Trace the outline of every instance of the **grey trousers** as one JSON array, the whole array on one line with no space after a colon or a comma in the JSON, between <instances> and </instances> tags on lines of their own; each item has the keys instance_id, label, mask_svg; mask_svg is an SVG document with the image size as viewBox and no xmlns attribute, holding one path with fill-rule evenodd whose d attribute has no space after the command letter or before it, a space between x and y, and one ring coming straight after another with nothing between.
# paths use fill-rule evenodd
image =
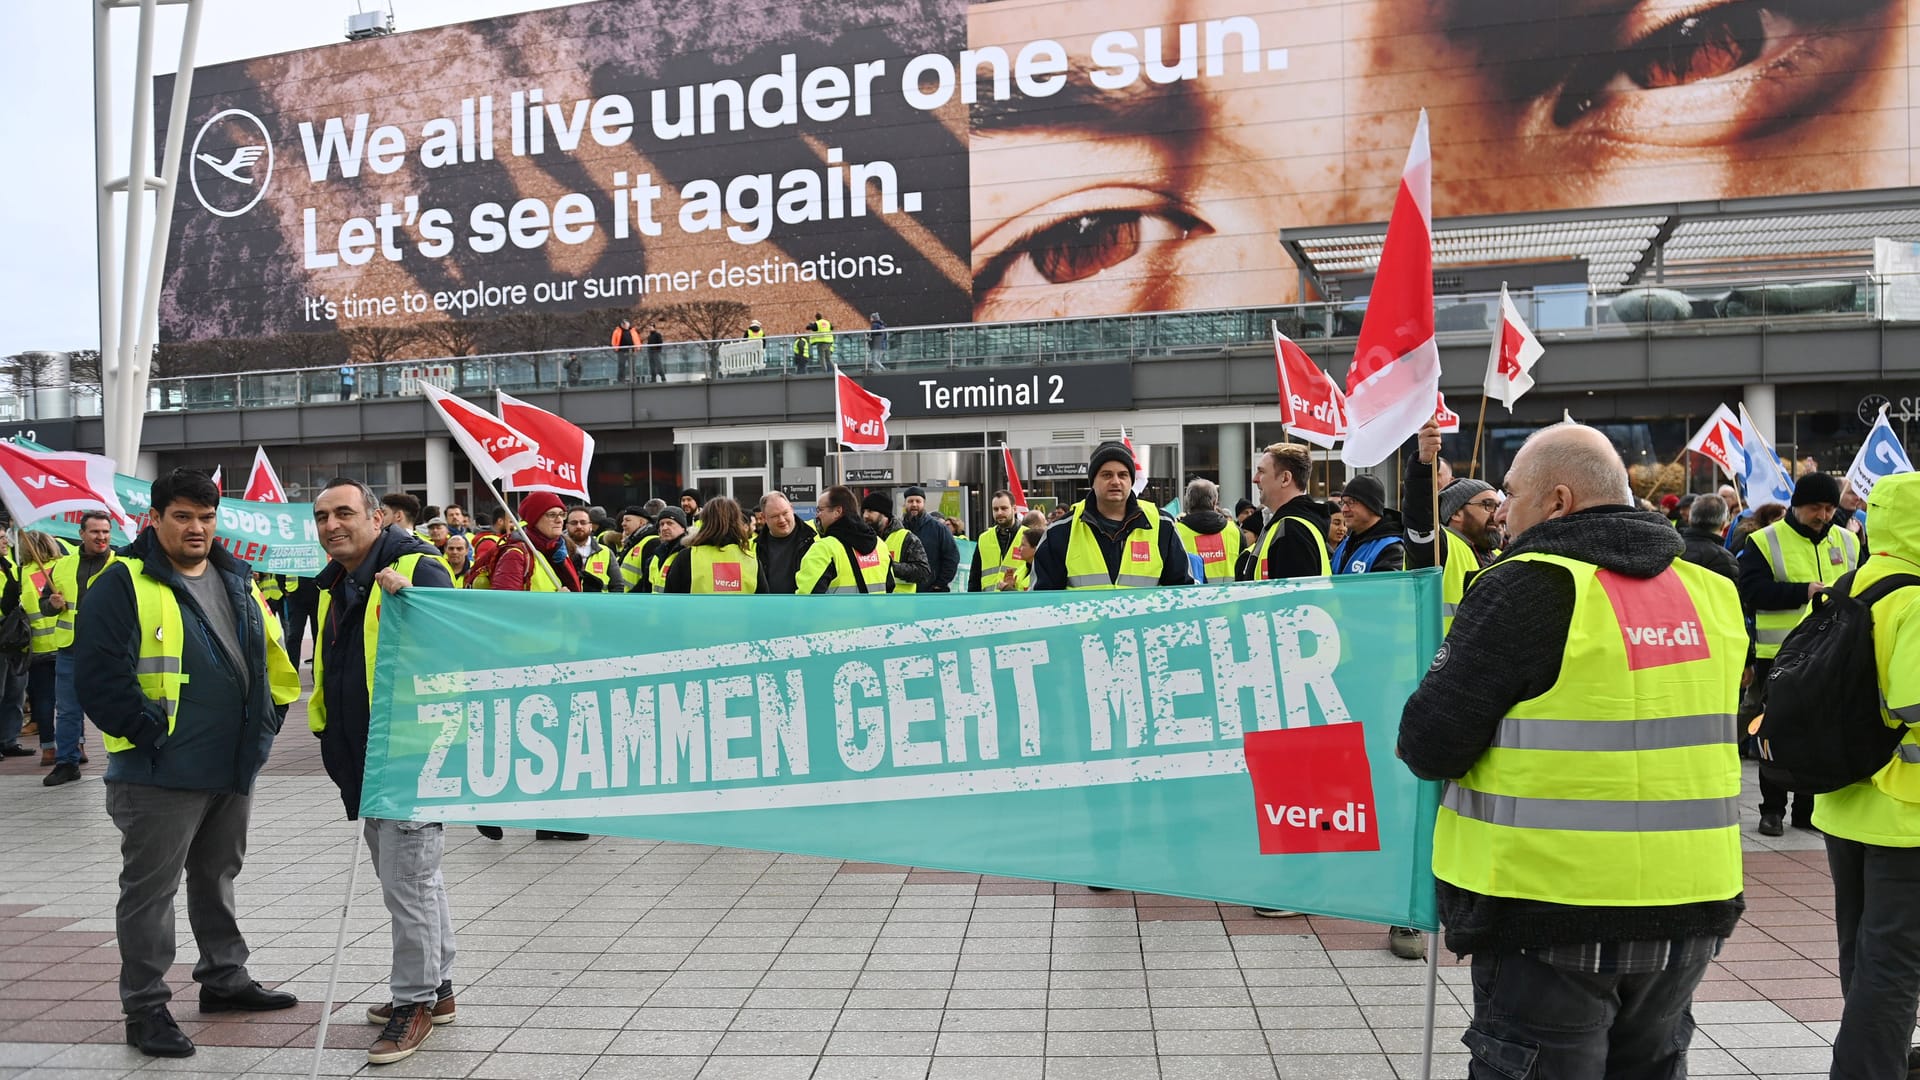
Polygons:
<instances>
[{"instance_id":1,"label":"grey trousers","mask_svg":"<svg viewBox=\"0 0 1920 1080\"><path fill-rule=\"evenodd\" d=\"M176 955L174 902L184 870L187 887L187 911L200 956L192 974L196 982L219 993L243 990L253 982L246 966L250 952L237 924L233 885L244 859L250 810L250 796L113 782L105 784L106 810L123 837L116 928L121 961L120 992L124 1012L131 1015L168 1004L172 993L164 978Z\"/></svg>"},{"instance_id":2,"label":"grey trousers","mask_svg":"<svg viewBox=\"0 0 1920 1080\"><path fill-rule=\"evenodd\" d=\"M446 888L441 868L444 843L442 824L370 818L364 820L364 835L391 919L392 955L391 991L393 1003L434 1003L439 985L451 980L456 949Z\"/></svg>"}]
</instances>

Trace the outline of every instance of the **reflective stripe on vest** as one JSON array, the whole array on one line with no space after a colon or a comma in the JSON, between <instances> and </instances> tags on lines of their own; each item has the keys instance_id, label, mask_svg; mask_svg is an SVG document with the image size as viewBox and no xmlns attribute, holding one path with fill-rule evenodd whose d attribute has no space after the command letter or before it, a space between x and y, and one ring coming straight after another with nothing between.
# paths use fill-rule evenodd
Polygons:
<instances>
[{"instance_id":1,"label":"reflective stripe on vest","mask_svg":"<svg viewBox=\"0 0 1920 1080\"><path fill-rule=\"evenodd\" d=\"M689 592L696 594L754 594L757 590L757 562L754 555L739 545L730 544L720 547L701 544L689 549L684 557L689 558Z\"/></svg>"},{"instance_id":2,"label":"reflective stripe on vest","mask_svg":"<svg viewBox=\"0 0 1920 1080\"><path fill-rule=\"evenodd\" d=\"M1817 582L1829 584L1858 565L1858 540L1851 532L1838 526L1832 527L1818 545L1792 530L1789 521L1781 520L1754 533L1757 548L1766 560L1776 583ZM1789 609L1759 609L1755 611L1754 628L1755 656L1759 659L1773 659L1788 635L1811 610L1810 602Z\"/></svg>"},{"instance_id":3,"label":"reflective stripe on vest","mask_svg":"<svg viewBox=\"0 0 1920 1080\"><path fill-rule=\"evenodd\" d=\"M900 562L908 532L904 527L896 526L895 530L887 536L885 542L894 563ZM917 586L900 580L896 576L892 591L896 594L911 594L917 592Z\"/></svg>"},{"instance_id":4,"label":"reflective stripe on vest","mask_svg":"<svg viewBox=\"0 0 1920 1080\"><path fill-rule=\"evenodd\" d=\"M1733 717L1747 644L1737 591L1728 579L1682 561L1651 580L1631 578L1571 559L1526 552L1484 570L1502 574L1518 562L1546 562L1572 575L1575 603L1559 677L1545 693L1512 706L1487 750L1443 794L1434 834L1434 874L1457 887L1480 894L1580 906L1659 906L1727 899L1741 891L1740 774Z\"/></svg>"},{"instance_id":5,"label":"reflective stripe on vest","mask_svg":"<svg viewBox=\"0 0 1920 1080\"><path fill-rule=\"evenodd\" d=\"M1315 523L1303 517L1291 516L1277 519L1268 525L1259 540L1259 553L1254 580L1269 580L1269 560L1272 543L1284 530L1286 521L1296 522L1305 529L1317 548L1319 563L1318 576L1330 576L1332 572L1331 563L1325 535Z\"/></svg>"},{"instance_id":6,"label":"reflective stripe on vest","mask_svg":"<svg viewBox=\"0 0 1920 1080\"><path fill-rule=\"evenodd\" d=\"M73 642L75 619L79 601L79 563L81 556L76 552L61 557L53 563L50 573L51 586L65 599L65 606L55 615L52 648L61 649L69 647ZM100 573L119 560L110 548ZM99 577L97 572L88 582L89 587Z\"/></svg>"},{"instance_id":7,"label":"reflective stripe on vest","mask_svg":"<svg viewBox=\"0 0 1920 1080\"><path fill-rule=\"evenodd\" d=\"M627 592L640 592L639 586L645 575L645 561L647 552L653 543L658 539L658 535L649 535L638 541L622 560L619 567Z\"/></svg>"},{"instance_id":8,"label":"reflective stripe on vest","mask_svg":"<svg viewBox=\"0 0 1920 1080\"><path fill-rule=\"evenodd\" d=\"M1472 575L1480 569L1477 556L1469 543L1449 529L1442 528L1439 533L1446 538L1446 547L1442 586L1443 635L1450 632L1453 621Z\"/></svg>"},{"instance_id":9,"label":"reflective stripe on vest","mask_svg":"<svg viewBox=\"0 0 1920 1080\"><path fill-rule=\"evenodd\" d=\"M1123 536L1120 562L1116 573L1110 574L1093 526L1082 519L1087 504L1083 502L1076 506L1069 524L1069 540L1065 562L1067 589L1106 589L1152 587L1159 585L1164 569L1159 546L1159 515L1157 509L1146 503L1138 503L1138 509L1146 522Z\"/></svg>"}]
</instances>

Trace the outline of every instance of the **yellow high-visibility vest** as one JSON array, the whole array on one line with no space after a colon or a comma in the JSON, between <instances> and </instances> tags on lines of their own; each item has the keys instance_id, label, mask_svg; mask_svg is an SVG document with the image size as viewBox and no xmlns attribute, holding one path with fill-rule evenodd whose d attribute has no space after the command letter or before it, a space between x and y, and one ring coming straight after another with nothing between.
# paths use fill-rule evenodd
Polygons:
<instances>
[{"instance_id":1,"label":"yellow high-visibility vest","mask_svg":"<svg viewBox=\"0 0 1920 1080\"><path fill-rule=\"evenodd\" d=\"M757 561L754 555L741 545L731 544L720 546L701 544L688 549L685 556L691 560L689 567L690 581L689 592L695 594L754 594L757 590Z\"/></svg>"},{"instance_id":2,"label":"yellow high-visibility vest","mask_svg":"<svg viewBox=\"0 0 1920 1080\"><path fill-rule=\"evenodd\" d=\"M830 574L828 594L857 594L862 592L860 584L864 583L868 594L886 593L892 565L890 550L885 544L878 544L866 555L855 555L836 537L823 534L806 552L796 576L796 592L802 595L811 594L819 581Z\"/></svg>"},{"instance_id":3,"label":"yellow high-visibility vest","mask_svg":"<svg viewBox=\"0 0 1920 1080\"><path fill-rule=\"evenodd\" d=\"M386 594L384 589L376 585L369 590L363 614L363 638L365 671L367 675L367 700L371 708L373 677L381 611ZM317 642L313 658L313 689L308 708L310 730L317 734L326 729L326 707L324 699L324 649ZM395 560L391 567L403 578L410 582L423 553L410 553ZM331 603L331 589L320 591L317 610L318 630L321 635L325 634Z\"/></svg>"},{"instance_id":4,"label":"yellow high-visibility vest","mask_svg":"<svg viewBox=\"0 0 1920 1080\"><path fill-rule=\"evenodd\" d=\"M1144 502L1138 505L1146 524L1134 528L1123 540L1121 559L1117 574L1110 575L1093 527L1082 518L1087 505L1083 502L1075 506L1069 527L1069 540L1065 562L1068 589L1107 589L1151 587L1159 584L1164 568L1159 546L1159 514L1156 508Z\"/></svg>"},{"instance_id":5,"label":"yellow high-visibility vest","mask_svg":"<svg viewBox=\"0 0 1920 1080\"><path fill-rule=\"evenodd\" d=\"M885 542L893 561L897 564L901 558L908 532L904 527L896 526L895 530L886 537ZM896 594L911 594L917 592L917 586L900 580L896 576L892 591Z\"/></svg>"},{"instance_id":6,"label":"yellow high-visibility vest","mask_svg":"<svg viewBox=\"0 0 1920 1080\"><path fill-rule=\"evenodd\" d=\"M52 639L53 648L60 649L70 646L74 638L74 624L78 607L80 554L75 552L63 556L53 564L51 579L54 589L62 595L66 603L56 614ZM110 548L100 573L120 559ZM88 579L88 587L98 576L98 572Z\"/></svg>"},{"instance_id":7,"label":"yellow high-visibility vest","mask_svg":"<svg viewBox=\"0 0 1920 1080\"><path fill-rule=\"evenodd\" d=\"M1491 745L1461 779L1446 784L1434 832L1434 876L1478 894L1580 906L1661 906L1723 900L1741 892L1740 774L1735 714L1747 643L1739 598L1732 581L1681 560L1653 579L1637 579L1564 557L1526 552L1487 569L1494 574L1513 562L1536 561L1563 567L1574 579L1576 600L1559 678L1544 694L1515 704L1500 722Z\"/></svg>"},{"instance_id":8,"label":"yellow high-visibility vest","mask_svg":"<svg viewBox=\"0 0 1920 1080\"><path fill-rule=\"evenodd\" d=\"M1836 524L1817 545L1792 529L1788 521L1783 519L1755 532L1751 540L1765 559L1776 582L1818 582L1830 584L1859 565L1859 543L1853 532ZM1804 599L1798 607L1785 609L1759 609L1755 611L1754 651L1757 659L1773 659L1786 637L1811 610L1810 600Z\"/></svg>"},{"instance_id":9,"label":"yellow high-visibility vest","mask_svg":"<svg viewBox=\"0 0 1920 1080\"><path fill-rule=\"evenodd\" d=\"M1288 522L1296 523L1313 540L1318 552L1319 566L1318 576L1330 576L1332 571L1330 555L1324 532L1315 522L1301 516L1287 516L1269 523L1259 540L1257 566L1254 580L1268 580L1270 550L1274 540L1281 534Z\"/></svg>"},{"instance_id":10,"label":"yellow high-visibility vest","mask_svg":"<svg viewBox=\"0 0 1920 1080\"><path fill-rule=\"evenodd\" d=\"M1196 556L1201 560L1204 584L1230 583L1235 580L1235 568L1243 548L1243 541L1239 525L1231 523L1219 534L1201 534L1176 519L1174 525L1183 547L1190 556Z\"/></svg>"}]
</instances>

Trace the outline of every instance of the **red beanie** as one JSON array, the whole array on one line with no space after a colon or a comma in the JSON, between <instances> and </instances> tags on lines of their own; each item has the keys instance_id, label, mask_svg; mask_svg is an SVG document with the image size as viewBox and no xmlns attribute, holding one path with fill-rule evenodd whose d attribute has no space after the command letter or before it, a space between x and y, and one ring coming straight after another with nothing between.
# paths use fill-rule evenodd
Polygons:
<instances>
[{"instance_id":1,"label":"red beanie","mask_svg":"<svg viewBox=\"0 0 1920 1080\"><path fill-rule=\"evenodd\" d=\"M524 497L519 508L520 517L530 525L551 510L563 508L563 503L558 496L550 492L541 491L532 493Z\"/></svg>"},{"instance_id":2,"label":"red beanie","mask_svg":"<svg viewBox=\"0 0 1920 1080\"><path fill-rule=\"evenodd\" d=\"M1667 511L1671 511L1677 508L1681 500L1677 494L1670 493L1662 498L1661 503L1662 508Z\"/></svg>"}]
</instances>

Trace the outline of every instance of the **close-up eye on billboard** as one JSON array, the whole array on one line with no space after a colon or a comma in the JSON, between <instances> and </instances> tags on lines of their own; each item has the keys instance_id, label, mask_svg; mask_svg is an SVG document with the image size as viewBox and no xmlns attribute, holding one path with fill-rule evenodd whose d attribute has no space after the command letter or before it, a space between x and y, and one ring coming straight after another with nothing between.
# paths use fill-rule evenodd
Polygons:
<instances>
[{"instance_id":1,"label":"close-up eye on billboard","mask_svg":"<svg viewBox=\"0 0 1920 1080\"><path fill-rule=\"evenodd\" d=\"M602 1L225 64L197 72L184 140L161 320L165 340L182 341L719 300L741 301L773 333L796 332L819 311L844 326L877 310L897 326L1269 304L1306 299L1280 230L1383 221L1419 108L1430 110L1438 218L1913 186L1907 0L1005 0L987 3L791 2L719 12L641 0Z\"/></svg>"}]
</instances>

